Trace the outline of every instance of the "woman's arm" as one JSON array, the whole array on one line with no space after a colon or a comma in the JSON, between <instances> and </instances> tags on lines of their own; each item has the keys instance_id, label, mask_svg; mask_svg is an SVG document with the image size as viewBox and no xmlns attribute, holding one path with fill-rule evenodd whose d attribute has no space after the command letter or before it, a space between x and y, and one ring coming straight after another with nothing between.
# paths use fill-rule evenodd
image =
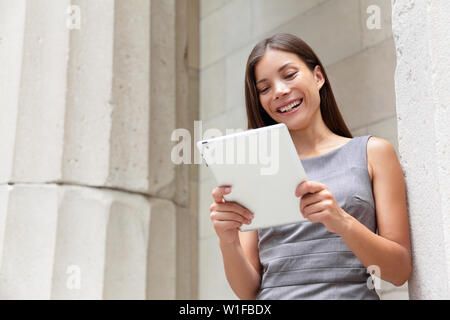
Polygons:
<instances>
[{"instance_id":1,"label":"woman's arm","mask_svg":"<svg viewBox=\"0 0 450 320\"><path fill-rule=\"evenodd\" d=\"M393 146L384 139L372 137L367 144L368 163L372 174L373 193L375 202L378 228L378 236L353 217L340 208L333 196L326 186L317 182L311 181L304 182L297 187L296 196L302 196L300 207L302 214L310 221L323 223L327 229L340 235L347 245L367 269L370 266L378 266L380 273L380 278L399 286L407 281L412 271L409 226L406 204L406 191L403 173Z\"/></svg>"},{"instance_id":2,"label":"woman's arm","mask_svg":"<svg viewBox=\"0 0 450 320\"><path fill-rule=\"evenodd\" d=\"M239 237L233 243L229 244L219 240L220 248L222 253L226 277L233 291L239 298L248 300L256 298L261 282L261 269L258 252L257 241L257 231L249 231L245 232L239 232Z\"/></svg>"},{"instance_id":3,"label":"woman's arm","mask_svg":"<svg viewBox=\"0 0 450 320\"><path fill-rule=\"evenodd\" d=\"M367 145L367 156L372 175L373 194L375 202L378 230L378 235L375 234L354 218L350 216L349 222L340 235L348 246L366 267L373 265L378 266L381 273L380 278L399 286L403 285L408 279L412 271L411 258L410 233L406 202L406 191L403 173L394 148L388 141L380 138L371 137Z\"/></svg>"},{"instance_id":4,"label":"woman's arm","mask_svg":"<svg viewBox=\"0 0 450 320\"><path fill-rule=\"evenodd\" d=\"M223 197L224 194L231 192L231 187L222 186L213 189L212 194L214 201L210 208L210 216L215 230L219 238L219 243L223 258L226 277L232 289L240 299L255 299L259 290L261 279L261 267L259 259L258 240L257 231L240 232L238 228L244 223L250 223L253 218L250 211L235 202L226 202Z\"/></svg>"}]
</instances>

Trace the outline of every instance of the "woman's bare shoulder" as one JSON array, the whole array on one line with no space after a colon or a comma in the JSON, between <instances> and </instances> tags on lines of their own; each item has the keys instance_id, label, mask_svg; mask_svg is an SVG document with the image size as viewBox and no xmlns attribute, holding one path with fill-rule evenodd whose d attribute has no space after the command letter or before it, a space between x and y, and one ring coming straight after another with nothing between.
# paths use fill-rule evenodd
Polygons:
<instances>
[{"instance_id":1,"label":"woman's bare shoulder","mask_svg":"<svg viewBox=\"0 0 450 320\"><path fill-rule=\"evenodd\" d=\"M372 136L368 139L367 146L367 158L369 174L372 181L373 177L374 171L377 168L381 168L388 165L398 161L397 153L392 143L385 139L378 137Z\"/></svg>"}]
</instances>

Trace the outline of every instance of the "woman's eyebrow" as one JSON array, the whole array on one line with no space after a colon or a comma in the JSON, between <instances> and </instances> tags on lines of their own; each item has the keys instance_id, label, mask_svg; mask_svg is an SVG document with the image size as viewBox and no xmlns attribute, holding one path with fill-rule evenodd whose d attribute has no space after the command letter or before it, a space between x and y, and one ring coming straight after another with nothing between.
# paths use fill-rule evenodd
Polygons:
<instances>
[{"instance_id":1,"label":"woman's eyebrow","mask_svg":"<svg viewBox=\"0 0 450 320\"><path fill-rule=\"evenodd\" d=\"M293 63L290 62L288 62L286 63L278 69L278 71L279 73L283 71L283 69L284 69L291 64ZM265 77L264 79L258 80L256 83L256 85L262 82L267 81L267 80Z\"/></svg>"}]
</instances>

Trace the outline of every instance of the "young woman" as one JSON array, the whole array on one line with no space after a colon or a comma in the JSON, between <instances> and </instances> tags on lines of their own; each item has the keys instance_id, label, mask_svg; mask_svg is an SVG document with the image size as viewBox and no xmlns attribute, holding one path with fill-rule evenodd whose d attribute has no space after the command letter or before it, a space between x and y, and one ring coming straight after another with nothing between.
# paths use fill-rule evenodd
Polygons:
<instances>
[{"instance_id":1,"label":"young woman","mask_svg":"<svg viewBox=\"0 0 450 320\"><path fill-rule=\"evenodd\" d=\"M395 150L389 142L380 138L369 136L352 137L339 111L323 66L311 48L299 38L288 34L277 34L258 43L249 55L246 71L245 93L249 129L280 123L286 123L309 180L300 184L294 192L297 197L301 197L299 212L306 218L305 222L241 233L237 228L244 223L250 224L253 216L247 209L234 202L225 202L223 195L233 191L225 186L215 188L212 193L214 201L210 208L212 222L219 239L227 280L237 296L243 299L379 299L366 270L372 270L382 279L399 286L407 281L411 272L411 250L404 178Z\"/></svg>"}]
</instances>

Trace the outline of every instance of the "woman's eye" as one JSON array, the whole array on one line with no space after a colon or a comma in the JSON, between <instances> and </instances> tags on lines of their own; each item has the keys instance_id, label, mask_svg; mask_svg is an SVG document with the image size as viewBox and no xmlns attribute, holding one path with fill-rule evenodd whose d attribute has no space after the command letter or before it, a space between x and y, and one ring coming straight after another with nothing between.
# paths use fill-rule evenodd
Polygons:
<instances>
[{"instance_id":1,"label":"woman's eye","mask_svg":"<svg viewBox=\"0 0 450 320\"><path fill-rule=\"evenodd\" d=\"M266 87L262 89L258 92L261 94L263 94L268 91L269 87Z\"/></svg>"},{"instance_id":2,"label":"woman's eye","mask_svg":"<svg viewBox=\"0 0 450 320\"><path fill-rule=\"evenodd\" d=\"M289 79L290 79L294 77L297 73L298 72L295 72L291 73L285 76L287 77L284 78Z\"/></svg>"}]
</instances>

